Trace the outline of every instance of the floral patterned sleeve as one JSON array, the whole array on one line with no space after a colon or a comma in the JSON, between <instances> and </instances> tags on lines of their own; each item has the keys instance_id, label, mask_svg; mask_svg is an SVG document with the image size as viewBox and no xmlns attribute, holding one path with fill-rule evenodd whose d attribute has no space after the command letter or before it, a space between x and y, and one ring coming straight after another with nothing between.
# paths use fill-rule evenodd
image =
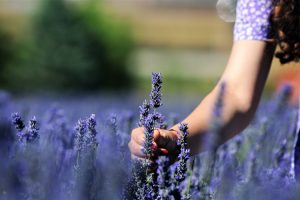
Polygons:
<instances>
[{"instance_id":1,"label":"floral patterned sleeve","mask_svg":"<svg viewBox=\"0 0 300 200\"><path fill-rule=\"evenodd\" d=\"M269 18L271 13L272 7L272 0L238 0L237 4L236 13L236 20L234 28L234 41L243 40L260 40L264 41L271 38L270 33L270 25Z\"/></svg>"}]
</instances>

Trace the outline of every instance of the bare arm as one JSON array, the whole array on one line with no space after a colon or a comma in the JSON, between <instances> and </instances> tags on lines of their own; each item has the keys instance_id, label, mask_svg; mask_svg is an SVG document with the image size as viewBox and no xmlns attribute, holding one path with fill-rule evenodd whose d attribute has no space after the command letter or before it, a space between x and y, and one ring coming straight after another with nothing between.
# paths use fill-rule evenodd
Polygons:
<instances>
[{"instance_id":1,"label":"bare arm","mask_svg":"<svg viewBox=\"0 0 300 200\"><path fill-rule=\"evenodd\" d=\"M268 76L275 49L275 42L269 41L271 37L270 30L271 32L269 17L272 11L272 5L271 0L266 1L262 4L256 5L257 1L253 0L239 0L237 4L236 13L236 20L234 28L234 37L236 41L233 45L230 57L226 67L216 87L208 94L194 111L182 121L189 125L189 133L188 144L192 154L195 154L203 150L201 147L201 142L209 129L209 125L212 124L212 111L217 98L221 82L226 84L223 110L221 124L221 139L220 143L223 143L244 129L250 122L253 117L259 103L266 80ZM178 124L172 128L177 131L157 130L155 134L153 143L159 148L164 148L168 150L168 154L173 154L176 143L176 138L178 138ZM133 155L142 157L143 155L140 150L143 144L143 130L140 128L133 131L129 147ZM254 5L263 11L263 13L259 12L249 13L245 11Z\"/></svg>"},{"instance_id":2,"label":"bare arm","mask_svg":"<svg viewBox=\"0 0 300 200\"><path fill-rule=\"evenodd\" d=\"M226 87L224 99L224 106L222 116L222 128L221 126L222 138L221 143L223 143L244 129L250 122L258 106L266 80L268 76L275 48L275 44L270 42L260 41L241 40L234 43L228 63L218 83L215 87L203 100L188 117L182 121L188 124L189 132L188 144L192 155L202 151L201 142L208 131L209 126L212 122L212 111L218 95L220 84L225 81ZM154 139L153 143L157 149L166 150L170 156L174 156L176 145L176 139L178 139L178 124L172 127L176 131L160 130L154 131ZM133 157L145 158L145 154L141 151L144 141L144 132L143 128L137 128L132 131L131 140L128 145Z\"/></svg>"},{"instance_id":3,"label":"bare arm","mask_svg":"<svg viewBox=\"0 0 300 200\"><path fill-rule=\"evenodd\" d=\"M254 115L261 97L264 86L269 73L275 48L274 44L270 42L249 40L244 40L242 41L238 41L233 44L231 55L227 65L216 87L209 93L192 113L183 120L183 122L188 123L190 133L188 143L192 154L195 154L201 151L201 142L212 121L212 110L218 95L220 83L225 81L226 85L226 88L224 100L224 105L222 116L222 143L233 137L245 128L250 122ZM178 130L178 125L174 125L173 129Z\"/></svg>"}]
</instances>

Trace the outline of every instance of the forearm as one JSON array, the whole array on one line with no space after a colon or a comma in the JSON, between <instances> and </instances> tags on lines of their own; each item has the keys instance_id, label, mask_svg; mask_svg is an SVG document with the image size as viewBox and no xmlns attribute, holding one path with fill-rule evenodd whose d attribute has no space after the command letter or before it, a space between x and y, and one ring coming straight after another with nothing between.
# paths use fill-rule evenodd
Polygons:
<instances>
[{"instance_id":1,"label":"forearm","mask_svg":"<svg viewBox=\"0 0 300 200\"><path fill-rule=\"evenodd\" d=\"M205 138L208 132L213 121L213 108L218 96L218 90L214 89L211 93L207 95L191 114L186 117L183 122L188 124L189 130L188 145L191 150L192 155L204 150L201 145ZM239 101L234 94L230 94L228 90L227 90L223 100L224 100L224 105L221 120L221 136L220 144L221 144L240 132L248 125L252 118L256 108L246 109L239 105ZM179 125L177 124L172 129L179 131Z\"/></svg>"},{"instance_id":2,"label":"forearm","mask_svg":"<svg viewBox=\"0 0 300 200\"><path fill-rule=\"evenodd\" d=\"M193 155L203 150L201 144L213 121L213 109L219 93L220 83L224 82L226 86L225 89L224 104L221 119L221 136L220 145L237 134L247 127L254 115L261 97L264 86L268 75L272 60L275 47L272 43L252 42L241 42L234 45L230 59L224 72L217 86L207 95L193 112L182 121L188 124L189 128L189 135L188 144ZM248 50L256 49L254 50L250 59L249 60ZM172 128L178 131L178 125L176 125ZM248 48L244 48L245 45Z\"/></svg>"}]
</instances>

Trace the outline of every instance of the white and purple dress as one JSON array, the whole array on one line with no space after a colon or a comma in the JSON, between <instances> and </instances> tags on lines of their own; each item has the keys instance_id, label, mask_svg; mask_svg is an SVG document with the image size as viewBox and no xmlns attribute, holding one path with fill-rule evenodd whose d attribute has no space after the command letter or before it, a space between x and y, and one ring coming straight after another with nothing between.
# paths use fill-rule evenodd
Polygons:
<instances>
[{"instance_id":1,"label":"white and purple dress","mask_svg":"<svg viewBox=\"0 0 300 200\"><path fill-rule=\"evenodd\" d=\"M272 0L238 0L237 3L236 13L236 17L234 29L234 41L241 40L267 40L271 38L270 30L271 28L269 20L271 14L272 8Z\"/></svg>"},{"instance_id":2,"label":"white and purple dress","mask_svg":"<svg viewBox=\"0 0 300 200\"><path fill-rule=\"evenodd\" d=\"M277 0L218 0L217 7L220 17L224 20L228 22L235 22L233 34L234 36L234 41L247 40L253 40L266 41L272 38L271 32L271 28L270 17L272 11L273 1ZM299 176L300 179L300 100L299 102L299 107L296 132L294 139L294 157L292 162L291 169L296 173L293 175Z\"/></svg>"}]
</instances>

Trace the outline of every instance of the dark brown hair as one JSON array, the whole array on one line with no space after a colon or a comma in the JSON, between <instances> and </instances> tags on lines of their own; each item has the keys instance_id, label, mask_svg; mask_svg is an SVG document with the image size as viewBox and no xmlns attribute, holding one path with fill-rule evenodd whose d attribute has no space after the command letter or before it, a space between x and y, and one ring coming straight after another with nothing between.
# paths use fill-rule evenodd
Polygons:
<instances>
[{"instance_id":1,"label":"dark brown hair","mask_svg":"<svg viewBox=\"0 0 300 200\"><path fill-rule=\"evenodd\" d=\"M300 15L299 0L272 0L274 1L273 5L273 9L271 17L271 23L273 36L275 41L279 47L279 49L275 55L283 65L292 61L299 62L300 60Z\"/></svg>"}]
</instances>

